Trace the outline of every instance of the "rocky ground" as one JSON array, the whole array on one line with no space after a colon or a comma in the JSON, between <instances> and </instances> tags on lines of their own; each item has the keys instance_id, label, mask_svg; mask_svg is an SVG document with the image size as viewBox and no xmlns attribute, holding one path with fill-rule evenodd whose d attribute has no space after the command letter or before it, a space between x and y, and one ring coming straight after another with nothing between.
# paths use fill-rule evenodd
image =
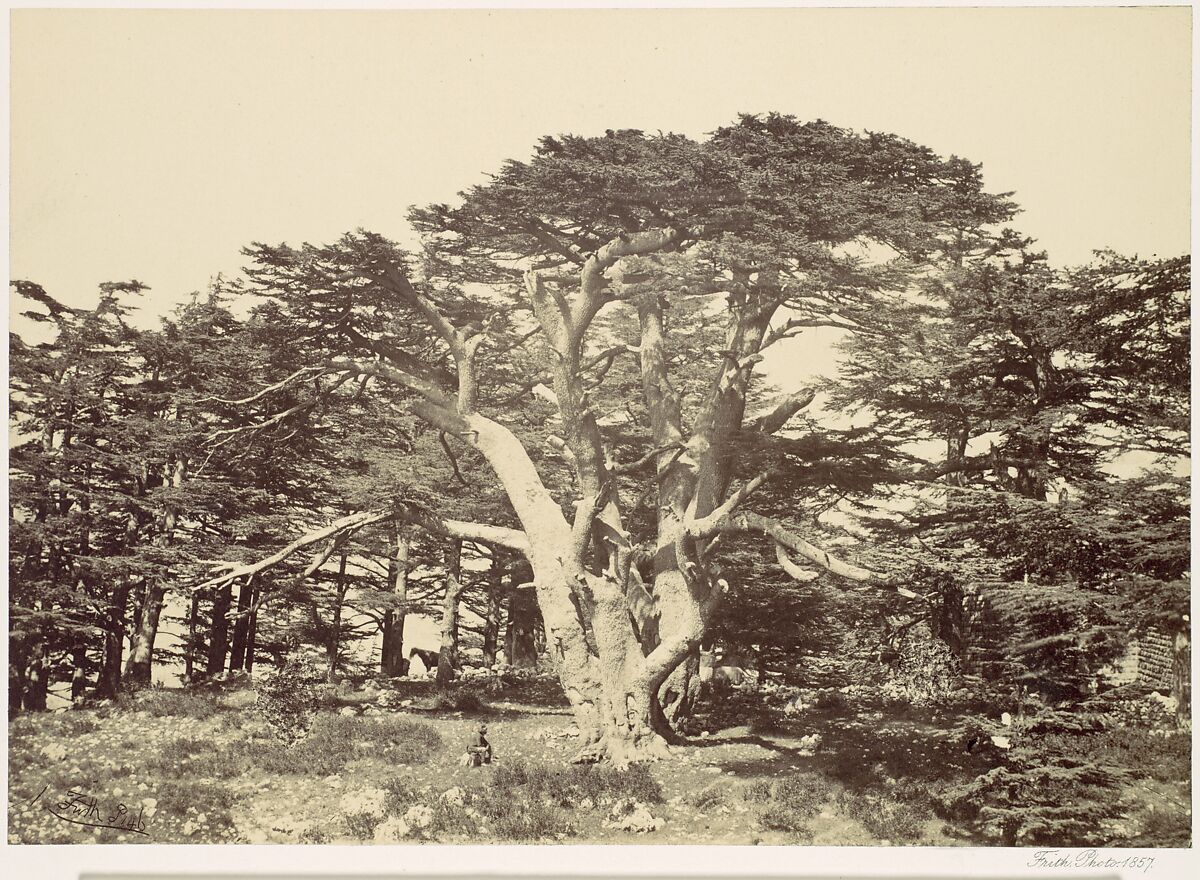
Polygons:
<instances>
[{"instance_id":1,"label":"rocky ground","mask_svg":"<svg viewBox=\"0 0 1200 880\"><path fill-rule=\"evenodd\" d=\"M295 747L282 744L254 710L255 693L246 689L204 694L152 690L129 704L18 718L10 724L9 842L16 843L378 843L445 842L688 843L858 845L966 845L980 842L928 809L919 785L892 768L925 762L934 769L960 751L952 733L911 721L820 712L765 728L762 724L702 732L669 760L629 773L568 764L579 744L570 714L555 700L527 692L495 693L482 704L472 695L459 709L427 688L409 692L347 691L318 711L310 735ZM1148 780L1139 797L1163 811L1187 811L1187 787ZM462 767L461 755L482 721L496 754L491 766Z\"/></svg>"}]
</instances>

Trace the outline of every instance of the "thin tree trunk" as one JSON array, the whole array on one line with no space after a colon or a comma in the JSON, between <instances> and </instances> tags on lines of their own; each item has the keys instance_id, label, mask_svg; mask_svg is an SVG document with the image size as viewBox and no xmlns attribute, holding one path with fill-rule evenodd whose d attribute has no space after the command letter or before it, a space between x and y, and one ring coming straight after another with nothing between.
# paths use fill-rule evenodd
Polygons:
<instances>
[{"instance_id":1,"label":"thin tree trunk","mask_svg":"<svg viewBox=\"0 0 1200 880\"><path fill-rule=\"evenodd\" d=\"M26 672L26 686L24 696L24 707L26 711L37 712L46 712L48 687L49 667L46 647L44 643L39 643L34 648Z\"/></svg>"},{"instance_id":2,"label":"thin tree trunk","mask_svg":"<svg viewBox=\"0 0 1200 880\"><path fill-rule=\"evenodd\" d=\"M96 696L102 699L115 700L119 694L122 678L122 657L124 645L124 622L130 589L127 584L114 590L106 613L104 650L101 670L97 680Z\"/></svg>"},{"instance_id":3,"label":"thin tree trunk","mask_svg":"<svg viewBox=\"0 0 1200 880\"><path fill-rule=\"evenodd\" d=\"M242 584L239 591L237 603L237 613L234 625L229 667L230 671L238 671L244 668L246 652L247 638L249 627L249 615L254 589L253 578L248 578Z\"/></svg>"},{"instance_id":4,"label":"thin tree trunk","mask_svg":"<svg viewBox=\"0 0 1200 880\"><path fill-rule=\"evenodd\" d=\"M73 671L72 676L71 694L72 706L80 706L85 699L88 681L87 672L87 651L86 644L82 641L77 641L72 652Z\"/></svg>"},{"instance_id":5,"label":"thin tree trunk","mask_svg":"<svg viewBox=\"0 0 1200 880\"><path fill-rule=\"evenodd\" d=\"M532 578L532 572L526 563L518 562L513 568L511 585L508 596L508 616L505 640L505 651L508 664L515 669L536 669L538 664L538 655L535 641L536 621L539 615L536 593L529 582Z\"/></svg>"},{"instance_id":6,"label":"thin tree trunk","mask_svg":"<svg viewBox=\"0 0 1200 880\"><path fill-rule=\"evenodd\" d=\"M194 592L191 597L188 619L188 634L185 649L185 681L189 682L193 680L195 672L195 662L199 647L197 643L198 633L200 596Z\"/></svg>"},{"instance_id":7,"label":"thin tree trunk","mask_svg":"<svg viewBox=\"0 0 1200 880\"><path fill-rule=\"evenodd\" d=\"M502 552L493 548L487 581L487 606L484 622L483 645L483 660L485 668L490 669L496 665L497 659L502 611L504 562Z\"/></svg>"},{"instance_id":8,"label":"thin tree trunk","mask_svg":"<svg viewBox=\"0 0 1200 880\"><path fill-rule=\"evenodd\" d=\"M139 609L138 621L126 669L126 678L139 685L149 685L152 681L153 652L166 591L168 573L166 569L153 584L144 585L144 596ZM178 514L178 501L169 494L164 504L160 532L155 543L161 548L169 547L172 542ZM181 490L186 476L187 456L180 456L164 475L163 486L168 493L175 493Z\"/></svg>"},{"instance_id":9,"label":"thin tree trunk","mask_svg":"<svg viewBox=\"0 0 1200 880\"><path fill-rule=\"evenodd\" d=\"M210 676L220 673L224 670L229 646L229 636L228 613L232 604L232 588L229 583L218 587L213 597L212 618L206 672Z\"/></svg>"},{"instance_id":10,"label":"thin tree trunk","mask_svg":"<svg viewBox=\"0 0 1200 880\"><path fill-rule=\"evenodd\" d=\"M409 567L410 539L398 528L393 532L394 551L389 563L389 584L397 606L384 614L381 654L381 671L385 676L396 677L407 674L407 662L404 655L404 631L406 612L404 604L407 600L407 590Z\"/></svg>"},{"instance_id":11,"label":"thin tree trunk","mask_svg":"<svg viewBox=\"0 0 1200 880\"><path fill-rule=\"evenodd\" d=\"M159 624L166 589L164 584L157 583L145 589L142 608L125 667L125 679L135 685L150 685L152 678L152 666L153 648Z\"/></svg>"},{"instance_id":12,"label":"thin tree trunk","mask_svg":"<svg viewBox=\"0 0 1200 880\"><path fill-rule=\"evenodd\" d=\"M27 682L25 672L27 664L22 656L10 645L8 680L8 713L10 721L22 713L24 702L24 695Z\"/></svg>"},{"instance_id":13,"label":"thin tree trunk","mask_svg":"<svg viewBox=\"0 0 1200 880\"><path fill-rule=\"evenodd\" d=\"M343 550L341 554L335 589L335 602L332 617L332 623L328 646L328 660L327 681L332 684L337 680L341 635L341 623L344 601L347 589L345 574L347 564L348 552Z\"/></svg>"},{"instance_id":14,"label":"thin tree trunk","mask_svg":"<svg viewBox=\"0 0 1200 880\"><path fill-rule=\"evenodd\" d=\"M255 655L255 649L257 629L258 605L260 600L261 590L256 586L252 594L252 601L246 638L245 660L243 668L248 673L252 672Z\"/></svg>"},{"instance_id":15,"label":"thin tree trunk","mask_svg":"<svg viewBox=\"0 0 1200 880\"><path fill-rule=\"evenodd\" d=\"M1190 639L1187 631L1176 633L1173 645L1172 694L1176 701L1176 722L1178 727L1185 730L1191 728L1190 708L1191 704L1191 658Z\"/></svg>"},{"instance_id":16,"label":"thin tree trunk","mask_svg":"<svg viewBox=\"0 0 1200 880\"><path fill-rule=\"evenodd\" d=\"M452 541L447 552L446 565L446 580L441 627L441 637L436 678L436 684L440 687L446 686L453 680L458 664L458 636L459 602L463 587L461 576L461 561L462 541L457 539Z\"/></svg>"}]
</instances>

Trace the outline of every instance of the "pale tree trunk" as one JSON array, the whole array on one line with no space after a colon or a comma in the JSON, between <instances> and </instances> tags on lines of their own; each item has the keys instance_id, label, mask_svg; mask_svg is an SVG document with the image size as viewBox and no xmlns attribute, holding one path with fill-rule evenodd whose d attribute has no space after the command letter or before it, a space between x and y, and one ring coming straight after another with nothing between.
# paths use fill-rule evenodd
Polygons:
<instances>
[{"instance_id":1,"label":"pale tree trunk","mask_svg":"<svg viewBox=\"0 0 1200 880\"><path fill-rule=\"evenodd\" d=\"M126 678L135 684L148 685L152 682L153 651L166 592L166 578L168 574L164 571L160 579L146 586L142 602L137 626L126 667ZM169 547L172 541L178 514L178 502L169 498L165 505L161 523L161 531L156 543L161 547ZM186 478L187 462L186 456L180 456L175 462L163 484L171 492L179 492Z\"/></svg>"},{"instance_id":2,"label":"pale tree trunk","mask_svg":"<svg viewBox=\"0 0 1200 880\"><path fill-rule=\"evenodd\" d=\"M437 663L436 684L440 687L445 687L454 679L459 662L458 649L459 605L462 592L464 588L461 575L462 541L456 539L451 542L446 554L446 567L445 590L441 622L441 637Z\"/></svg>"},{"instance_id":3,"label":"pale tree trunk","mask_svg":"<svg viewBox=\"0 0 1200 880\"><path fill-rule=\"evenodd\" d=\"M407 663L404 656L404 635L409 567L410 541L397 526L393 532L394 551L389 562L389 582L397 607L384 614L381 654L381 671L384 676L397 677L407 674Z\"/></svg>"},{"instance_id":4,"label":"pale tree trunk","mask_svg":"<svg viewBox=\"0 0 1200 880\"><path fill-rule=\"evenodd\" d=\"M876 575L841 562L769 518L738 511L740 505L769 475L759 474L730 495L733 457L745 414L746 390L776 309L784 302L777 271L736 269L732 280L719 279L712 291L728 296L730 321L720 368L688 436L684 435L679 396L669 380L662 298L644 294L651 257L677 249L690 233L680 227L626 232L586 255L564 246L571 267L526 272L526 289L549 354L545 361L563 435L549 440L574 473L575 511L569 515L546 487L526 448L510 429L476 411L475 357L489 330L461 328L395 266L369 276L424 318L445 344L456 364L457 390L402 351L378 350L373 361L348 359L347 371L404 386L415 396L411 412L448 436L458 438L482 454L499 480L522 530L441 521L403 504L390 511L356 513L310 534L261 563L268 566L299 548L395 516L446 537L501 544L525 554L532 571L531 584L544 625L547 654L573 710L584 741L579 758L610 757L617 765L664 753L670 730L658 699L664 683L697 649L726 587L708 554L726 531L755 531L771 536L780 565L792 576L806 581L817 575L795 562L790 553L843 576L865 581ZM637 304L642 335L638 350L654 446L644 461L656 470L657 523L649 542L631 535L623 522L615 474L600 429L582 358L589 326L601 308L615 299ZM448 576L439 681L448 679L461 576ZM804 402L795 395L754 430L773 434ZM519 588L511 598L510 621L517 618ZM620 261L631 257L628 277ZM653 572L644 583L641 570Z\"/></svg>"},{"instance_id":5,"label":"pale tree trunk","mask_svg":"<svg viewBox=\"0 0 1200 880\"><path fill-rule=\"evenodd\" d=\"M1173 642L1172 694L1176 701L1176 724L1182 729L1191 730L1190 710L1191 706L1191 651L1189 634L1186 630L1176 633Z\"/></svg>"}]
</instances>

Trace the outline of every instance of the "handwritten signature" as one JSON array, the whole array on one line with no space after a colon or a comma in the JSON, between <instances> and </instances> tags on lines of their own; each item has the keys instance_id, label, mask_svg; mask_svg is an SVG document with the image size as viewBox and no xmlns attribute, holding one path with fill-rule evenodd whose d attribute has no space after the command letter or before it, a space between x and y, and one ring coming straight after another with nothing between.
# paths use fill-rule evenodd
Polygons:
<instances>
[{"instance_id":1,"label":"handwritten signature","mask_svg":"<svg viewBox=\"0 0 1200 880\"><path fill-rule=\"evenodd\" d=\"M54 802L49 799L43 802L43 808L52 815L63 821L88 827L109 828L149 836L143 819L144 807L140 805L135 815L125 803L118 803L114 809L102 809L100 801L93 796L73 787L62 800ZM50 787L47 785L27 803L32 806L42 799Z\"/></svg>"},{"instance_id":2,"label":"handwritten signature","mask_svg":"<svg viewBox=\"0 0 1200 880\"><path fill-rule=\"evenodd\" d=\"M1151 857L1130 856L1122 858L1094 849L1086 849L1077 853L1071 850L1048 849L1036 851L1027 866L1031 867L1052 868L1124 869L1131 870L1139 870L1145 873L1153 869L1155 858Z\"/></svg>"}]
</instances>

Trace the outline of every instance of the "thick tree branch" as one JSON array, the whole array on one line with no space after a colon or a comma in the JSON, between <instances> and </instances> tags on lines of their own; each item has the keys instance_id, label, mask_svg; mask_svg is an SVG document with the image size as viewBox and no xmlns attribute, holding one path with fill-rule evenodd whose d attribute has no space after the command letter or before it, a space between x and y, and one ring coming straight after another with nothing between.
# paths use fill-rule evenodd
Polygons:
<instances>
[{"instance_id":1,"label":"thick tree branch","mask_svg":"<svg viewBox=\"0 0 1200 880\"><path fill-rule=\"evenodd\" d=\"M798 412L811 404L815 396L815 391L811 389L802 389L784 398L773 410L754 419L747 425L745 429L768 435L774 434L785 426L788 421Z\"/></svg>"},{"instance_id":2,"label":"thick tree branch","mask_svg":"<svg viewBox=\"0 0 1200 880\"><path fill-rule=\"evenodd\" d=\"M191 588L194 592L230 583L238 578L251 576L279 564L297 552L305 548L348 532L356 531L367 525L389 519L395 514L390 511L366 511L348 515L302 536L278 551L255 563L233 564L225 563L214 567L228 569L225 573L207 580Z\"/></svg>"},{"instance_id":3,"label":"thick tree branch","mask_svg":"<svg viewBox=\"0 0 1200 880\"><path fill-rule=\"evenodd\" d=\"M688 525L687 530L690 535L696 538L706 538L711 537L722 527L722 523L755 491L759 488L770 478L772 471L768 470L757 475L732 494L717 508L713 512L699 520L692 520Z\"/></svg>"}]
</instances>

